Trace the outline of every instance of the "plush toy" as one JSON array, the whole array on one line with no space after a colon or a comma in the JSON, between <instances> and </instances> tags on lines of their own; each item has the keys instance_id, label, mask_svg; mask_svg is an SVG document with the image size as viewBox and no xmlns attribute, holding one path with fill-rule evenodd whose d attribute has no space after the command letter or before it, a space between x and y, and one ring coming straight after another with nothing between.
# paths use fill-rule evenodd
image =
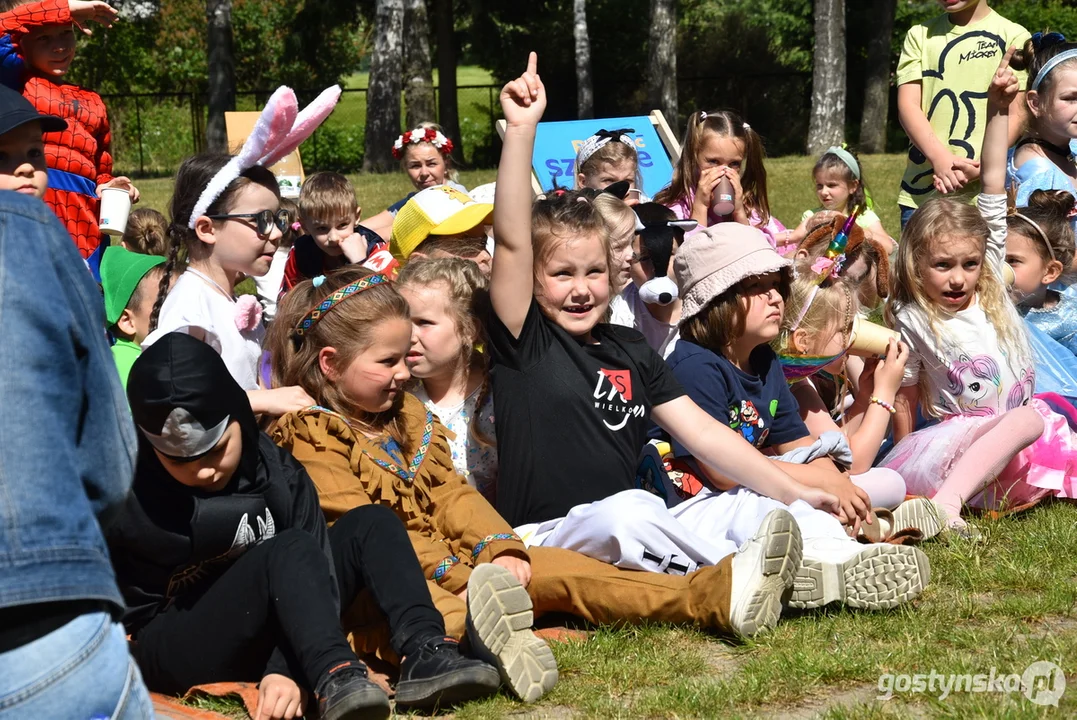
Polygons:
<instances>
[{"instance_id":1,"label":"plush toy","mask_svg":"<svg viewBox=\"0 0 1077 720\"><path fill-rule=\"evenodd\" d=\"M654 276L639 288L640 299L647 304L668 305L678 298L678 287L669 274L674 247L682 241L686 232L695 228L698 222L692 220L678 220L669 209L655 203L644 203L636 207L637 220L637 233L640 239L641 254L645 249L649 256L654 269Z\"/></svg>"}]
</instances>

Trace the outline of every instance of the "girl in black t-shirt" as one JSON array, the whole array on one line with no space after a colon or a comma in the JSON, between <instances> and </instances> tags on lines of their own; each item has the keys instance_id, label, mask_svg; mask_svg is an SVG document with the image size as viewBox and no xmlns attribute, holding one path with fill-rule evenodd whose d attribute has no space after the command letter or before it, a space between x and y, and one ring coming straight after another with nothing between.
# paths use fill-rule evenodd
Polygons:
<instances>
[{"instance_id":1,"label":"girl in black t-shirt","mask_svg":"<svg viewBox=\"0 0 1077 720\"><path fill-rule=\"evenodd\" d=\"M636 331L603 324L611 294L609 239L592 204L583 194L567 192L530 204L530 165L536 129L546 105L545 90L537 74L537 56L532 52L526 73L503 88L500 97L507 124L496 189L494 219L496 245L491 282L492 321L489 328L500 468L497 507L531 544L548 545L572 507L616 499L604 516L616 520L622 500L641 523L677 533L675 518L634 495L636 460L652 420L725 475L790 503L802 499L817 507L838 510L835 496L799 483L757 453L725 425L714 420L685 395L662 360ZM733 560L731 625L743 624L748 598L763 612L753 613L749 633L771 626L780 614L780 596L793 580L789 560L800 553L790 547L779 572L751 566L761 547L773 548L770 523ZM618 545L601 536L613 530L594 522L589 537L573 548L625 566L661 571L720 563L723 557L701 557L692 549L697 537L682 532L673 547L652 548L638 541L614 558L595 549Z\"/></svg>"}]
</instances>

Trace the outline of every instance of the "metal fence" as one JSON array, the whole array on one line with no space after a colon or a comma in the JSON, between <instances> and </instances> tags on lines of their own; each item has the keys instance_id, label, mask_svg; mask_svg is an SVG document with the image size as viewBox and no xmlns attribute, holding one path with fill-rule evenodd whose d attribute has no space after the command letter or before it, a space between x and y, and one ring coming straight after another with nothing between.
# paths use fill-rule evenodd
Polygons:
<instances>
[{"instance_id":1,"label":"metal fence","mask_svg":"<svg viewBox=\"0 0 1077 720\"><path fill-rule=\"evenodd\" d=\"M208 110L204 94L192 92L171 93L104 94L112 129L112 147L116 172L146 177L174 174L182 159L202 149ZM686 77L678 79L679 103L682 117L668 120L679 136L686 114L696 109L735 108L764 136L770 154L785 154L802 151L810 108L811 74L789 72L711 77ZM350 172L362 168L367 102L366 89L346 89L333 115L302 145L305 165L312 168ZM500 116L499 85L469 85L457 87L459 118L465 164L472 167L494 167L500 150L496 124ZM603 116L645 114L650 110L637 81L630 87L606 88L605 97L613 97L616 107L605 111L600 107L595 110ZM272 92L262 90L237 92L237 110L260 110ZM301 105L317 96L317 90L296 90Z\"/></svg>"}]
</instances>

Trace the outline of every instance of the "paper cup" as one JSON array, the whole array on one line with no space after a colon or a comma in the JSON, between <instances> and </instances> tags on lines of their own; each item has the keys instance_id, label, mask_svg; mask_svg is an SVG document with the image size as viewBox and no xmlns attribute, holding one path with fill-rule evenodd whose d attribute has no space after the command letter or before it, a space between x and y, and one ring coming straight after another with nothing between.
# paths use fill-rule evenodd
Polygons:
<instances>
[{"instance_id":1,"label":"paper cup","mask_svg":"<svg viewBox=\"0 0 1077 720\"><path fill-rule=\"evenodd\" d=\"M1002 267L1002 278L1007 288L1012 288L1016 281L1015 271L1013 270L1012 266L1005 262Z\"/></svg>"},{"instance_id":2,"label":"paper cup","mask_svg":"<svg viewBox=\"0 0 1077 720\"><path fill-rule=\"evenodd\" d=\"M131 207L131 200L127 189L107 188L101 192L100 207L100 222L99 227L102 232L111 236L122 236L125 230Z\"/></svg>"},{"instance_id":3,"label":"paper cup","mask_svg":"<svg viewBox=\"0 0 1077 720\"><path fill-rule=\"evenodd\" d=\"M900 333L880 325L863 320L860 316L856 316L853 321L852 338L848 354L863 357L877 357L886 355L889 339L900 340Z\"/></svg>"}]
</instances>

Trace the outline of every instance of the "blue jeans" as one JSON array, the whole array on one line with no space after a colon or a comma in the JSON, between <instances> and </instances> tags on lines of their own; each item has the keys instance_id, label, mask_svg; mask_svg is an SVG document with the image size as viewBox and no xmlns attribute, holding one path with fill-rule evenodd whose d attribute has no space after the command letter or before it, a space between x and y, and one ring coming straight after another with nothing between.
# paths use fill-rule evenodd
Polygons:
<instances>
[{"instance_id":1,"label":"blue jeans","mask_svg":"<svg viewBox=\"0 0 1077 720\"><path fill-rule=\"evenodd\" d=\"M0 719L31 718L62 718L74 720L140 720L154 717L152 704L137 666L129 653L124 629L121 623L114 623L107 612L84 614L55 631L0 656Z\"/></svg>"},{"instance_id":2,"label":"blue jeans","mask_svg":"<svg viewBox=\"0 0 1077 720\"><path fill-rule=\"evenodd\" d=\"M903 230L914 212L915 212L916 208L899 205L900 215L900 225L902 230Z\"/></svg>"}]
</instances>

